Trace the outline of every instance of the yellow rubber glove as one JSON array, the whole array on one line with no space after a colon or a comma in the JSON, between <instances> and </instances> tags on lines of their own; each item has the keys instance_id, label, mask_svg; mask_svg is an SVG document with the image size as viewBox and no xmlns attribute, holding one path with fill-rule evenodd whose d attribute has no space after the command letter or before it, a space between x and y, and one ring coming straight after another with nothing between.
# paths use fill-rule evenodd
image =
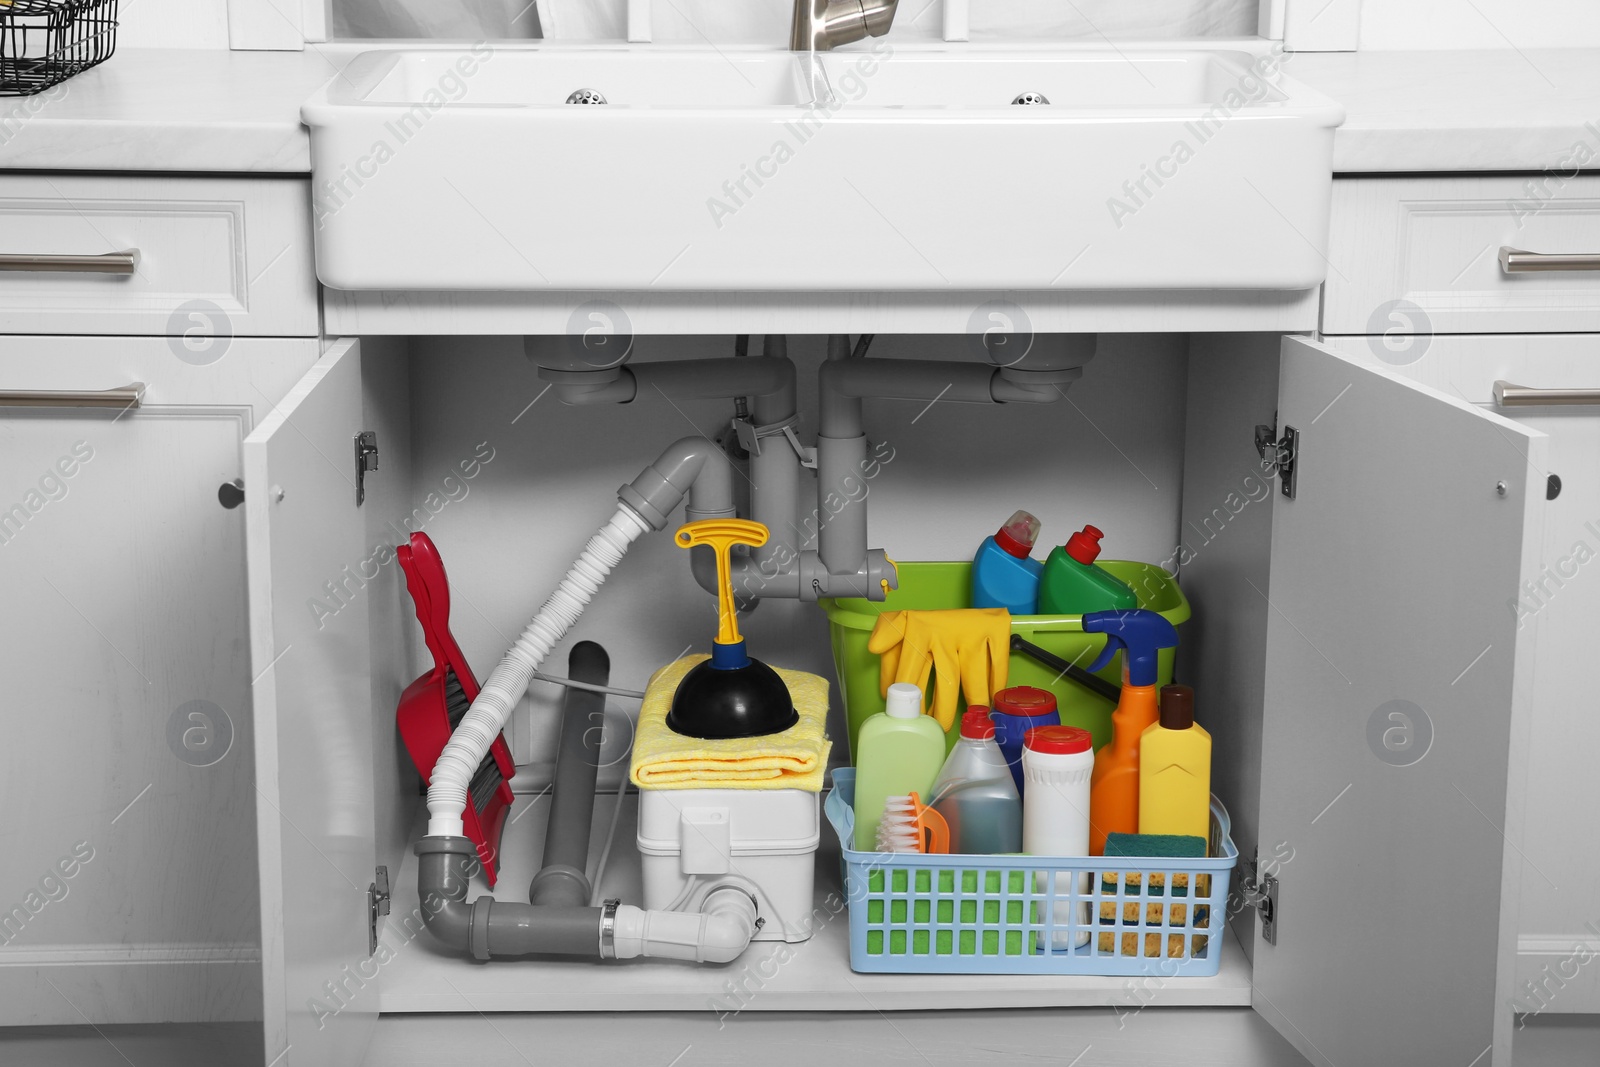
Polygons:
<instances>
[{"instance_id":1,"label":"yellow rubber glove","mask_svg":"<svg viewBox=\"0 0 1600 1067\"><path fill-rule=\"evenodd\" d=\"M947 732L953 724L959 695L964 691L968 704L989 705L992 693L1005 687L1009 663L1010 616L1006 609L954 609L950 610L888 612L881 614L868 643L868 650L880 655L880 690L885 696L890 683L910 682L927 692L930 674L934 682L933 714Z\"/></svg>"}]
</instances>

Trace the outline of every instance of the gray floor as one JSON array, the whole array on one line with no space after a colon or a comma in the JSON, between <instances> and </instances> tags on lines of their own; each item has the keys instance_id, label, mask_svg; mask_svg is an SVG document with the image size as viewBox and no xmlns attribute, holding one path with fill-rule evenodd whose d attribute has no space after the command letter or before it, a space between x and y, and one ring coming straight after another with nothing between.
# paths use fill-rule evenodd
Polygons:
<instances>
[{"instance_id":1,"label":"gray floor","mask_svg":"<svg viewBox=\"0 0 1600 1067\"><path fill-rule=\"evenodd\" d=\"M472 1067L542 1067L546 1064L624 1063L644 1067L749 1067L842 1067L865 1062L877 1067L964 1067L975 1064L1049 1064L1079 1067L1297 1067L1306 1062L1253 1012L1243 1009L1162 1009L1121 1016L1097 1009L942 1013L749 1014L721 1023L712 1015L674 1013L607 1016L580 1014L386 1016L380 1019L365 1067L433 1067L459 1063ZM14 1067L259 1067L259 1029L248 1024L203 1026L38 1027L0 1029L0 1065ZM1515 1045L1516 1067L1578 1067L1600 1064L1600 1016L1549 1015L1526 1019Z\"/></svg>"}]
</instances>

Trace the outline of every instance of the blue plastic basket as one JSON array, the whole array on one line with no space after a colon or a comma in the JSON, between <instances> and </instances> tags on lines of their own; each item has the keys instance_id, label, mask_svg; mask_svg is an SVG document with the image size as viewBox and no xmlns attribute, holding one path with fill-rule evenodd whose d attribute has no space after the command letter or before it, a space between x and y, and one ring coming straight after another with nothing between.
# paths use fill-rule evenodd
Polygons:
<instances>
[{"instance_id":1,"label":"blue plastic basket","mask_svg":"<svg viewBox=\"0 0 1600 1067\"><path fill-rule=\"evenodd\" d=\"M858 972L1209 976L1218 973L1224 941L1230 880L1238 857L1226 810L1213 796L1210 858L1188 860L883 853L853 850L855 769L836 769L824 809L841 842L850 924L851 968Z\"/></svg>"}]
</instances>

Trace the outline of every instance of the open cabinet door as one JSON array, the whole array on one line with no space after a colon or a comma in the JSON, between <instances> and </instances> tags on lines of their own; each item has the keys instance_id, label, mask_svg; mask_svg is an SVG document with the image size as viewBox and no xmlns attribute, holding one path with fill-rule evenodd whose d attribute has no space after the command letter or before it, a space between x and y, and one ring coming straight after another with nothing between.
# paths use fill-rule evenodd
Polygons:
<instances>
[{"instance_id":1,"label":"open cabinet door","mask_svg":"<svg viewBox=\"0 0 1600 1067\"><path fill-rule=\"evenodd\" d=\"M256 736L265 1052L268 1067L325 1067L361 1063L377 1015L376 965L369 943L369 887L374 881L375 855L372 719L370 713L368 607L353 572L363 558L363 525L357 503L354 438L362 428L362 387L358 342L341 341L324 354L244 443L253 688Z\"/></svg>"},{"instance_id":2,"label":"open cabinet door","mask_svg":"<svg viewBox=\"0 0 1600 1067\"><path fill-rule=\"evenodd\" d=\"M1453 398L1354 362L1314 342L1286 337L1282 348L1278 430L1297 429L1292 498L1280 491L1274 504L1267 646L1259 855L1262 874L1276 877L1272 937L1256 937L1254 1007L1309 1059L1318 1065L1401 1064L1509 1065L1521 806L1533 651L1531 625L1518 626L1519 584L1536 573L1545 483L1545 436Z\"/></svg>"}]
</instances>

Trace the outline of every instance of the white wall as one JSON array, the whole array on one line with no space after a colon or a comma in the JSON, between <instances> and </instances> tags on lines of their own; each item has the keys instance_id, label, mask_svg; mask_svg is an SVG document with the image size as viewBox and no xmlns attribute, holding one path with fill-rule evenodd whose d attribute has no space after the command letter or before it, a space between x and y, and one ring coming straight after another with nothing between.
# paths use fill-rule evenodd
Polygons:
<instances>
[{"instance_id":1,"label":"white wall","mask_svg":"<svg viewBox=\"0 0 1600 1067\"><path fill-rule=\"evenodd\" d=\"M990 36L1100 40L1105 36L1127 39L1251 35L1256 24L1258 0L1142 0L1134 5L1121 0L973 0L971 18L974 39ZM787 40L792 0L654 0L652 22L655 41L781 43ZM569 39L618 39L626 34L627 0L537 0L539 20L547 37ZM894 41L938 39L942 32L942 0L902 0L890 38ZM334 0L343 24L356 25L393 21L392 11L401 0ZM475 12L458 6L464 25L492 25L496 19L484 9L503 3L506 12L522 12L527 0L474 0ZM473 35L468 28L455 35Z\"/></svg>"},{"instance_id":2,"label":"white wall","mask_svg":"<svg viewBox=\"0 0 1600 1067\"><path fill-rule=\"evenodd\" d=\"M1590 0L1365 0L1362 6L1359 46L1362 50L1453 49L1523 49L1600 47L1600 5Z\"/></svg>"},{"instance_id":3,"label":"white wall","mask_svg":"<svg viewBox=\"0 0 1600 1067\"><path fill-rule=\"evenodd\" d=\"M1600 47L1600 5L1587 0L1368 0L1362 4L1360 42L1362 50L1551 48ZM979 36L1026 24L1037 35L1149 37L1252 34L1258 0L1167 0L1133 5L1086 0L1078 5L1060 5L1042 0L973 0L972 26ZM227 48L226 0L124 0L120 8L119 47L160 48ZM786 31L788 0L764 0L730 6L731 0L663 1L659 38L697 37L685 14L712 31L714 40L765 39ZM551 36L621 36L624 0L539 0L539 12ZM904 0L905 25L895 28L895 39L913 39L938 33L940 0ZM393 0L336 0L336 4L383 4Z\"/></svg>"},{"instance_id":4,"label":"white wall","mask_svg":"<svg viewBox=\"0 0 1600 1067\"><path fill-rule=\"evenodd\" d=\"M228 48L226 0L120 0L117 48Z\"/></svg>"},{"instance_id":5,"label":"white wall","mask_svg":"<svg viewBox=\"0 0 1600 1067\"><path fill-rule=\"evenodd\" d=\"M1020 506L1042 517L1045 539L1057 542L1088 521L1105 529L1107 557L1161 561L1170 555L1177 535L1184 424L1185 350L1184 337L1102 337L1100 352L1065 401L1046 407L993 407L867 402L868 437L892 444L896 455L869 488L870 543L900 560L962 559ZM453 595L452 628L477 674L485 676L615 504L615 492L678 436L715 433L733 414L730 402L678 403L644 399L624 407L570 408L544 397L513 424L512 419L544 388L514 339L445 338L413 341L414 495L421 496L486 439L496 454L460 500L449 504L426 526L447 564ZM569 637L549 658L547 670L563 671L571 642L584 637L602 642L612 655L614 684L641 689L653 670L691 648L706 651L715 625L715 601L691 580L685 555L663 534L637 543ZM825 619L814 605L765 601L743 621L754 655L775 664L833 676ZM535 682L535 712L512 743L520 761L549 751L558 691ZM823 355L822 338L793 338L790 347L801 374L801 438L815 439L815 371ZM640 359L731 353L731 338L641 339ZM879 338L873 355L960 358L961 339ZM618 717L637 710L634 701L613 701ZM601 783L616 782L619 770L602 770Z\"/></svg>"}]
</instances>

